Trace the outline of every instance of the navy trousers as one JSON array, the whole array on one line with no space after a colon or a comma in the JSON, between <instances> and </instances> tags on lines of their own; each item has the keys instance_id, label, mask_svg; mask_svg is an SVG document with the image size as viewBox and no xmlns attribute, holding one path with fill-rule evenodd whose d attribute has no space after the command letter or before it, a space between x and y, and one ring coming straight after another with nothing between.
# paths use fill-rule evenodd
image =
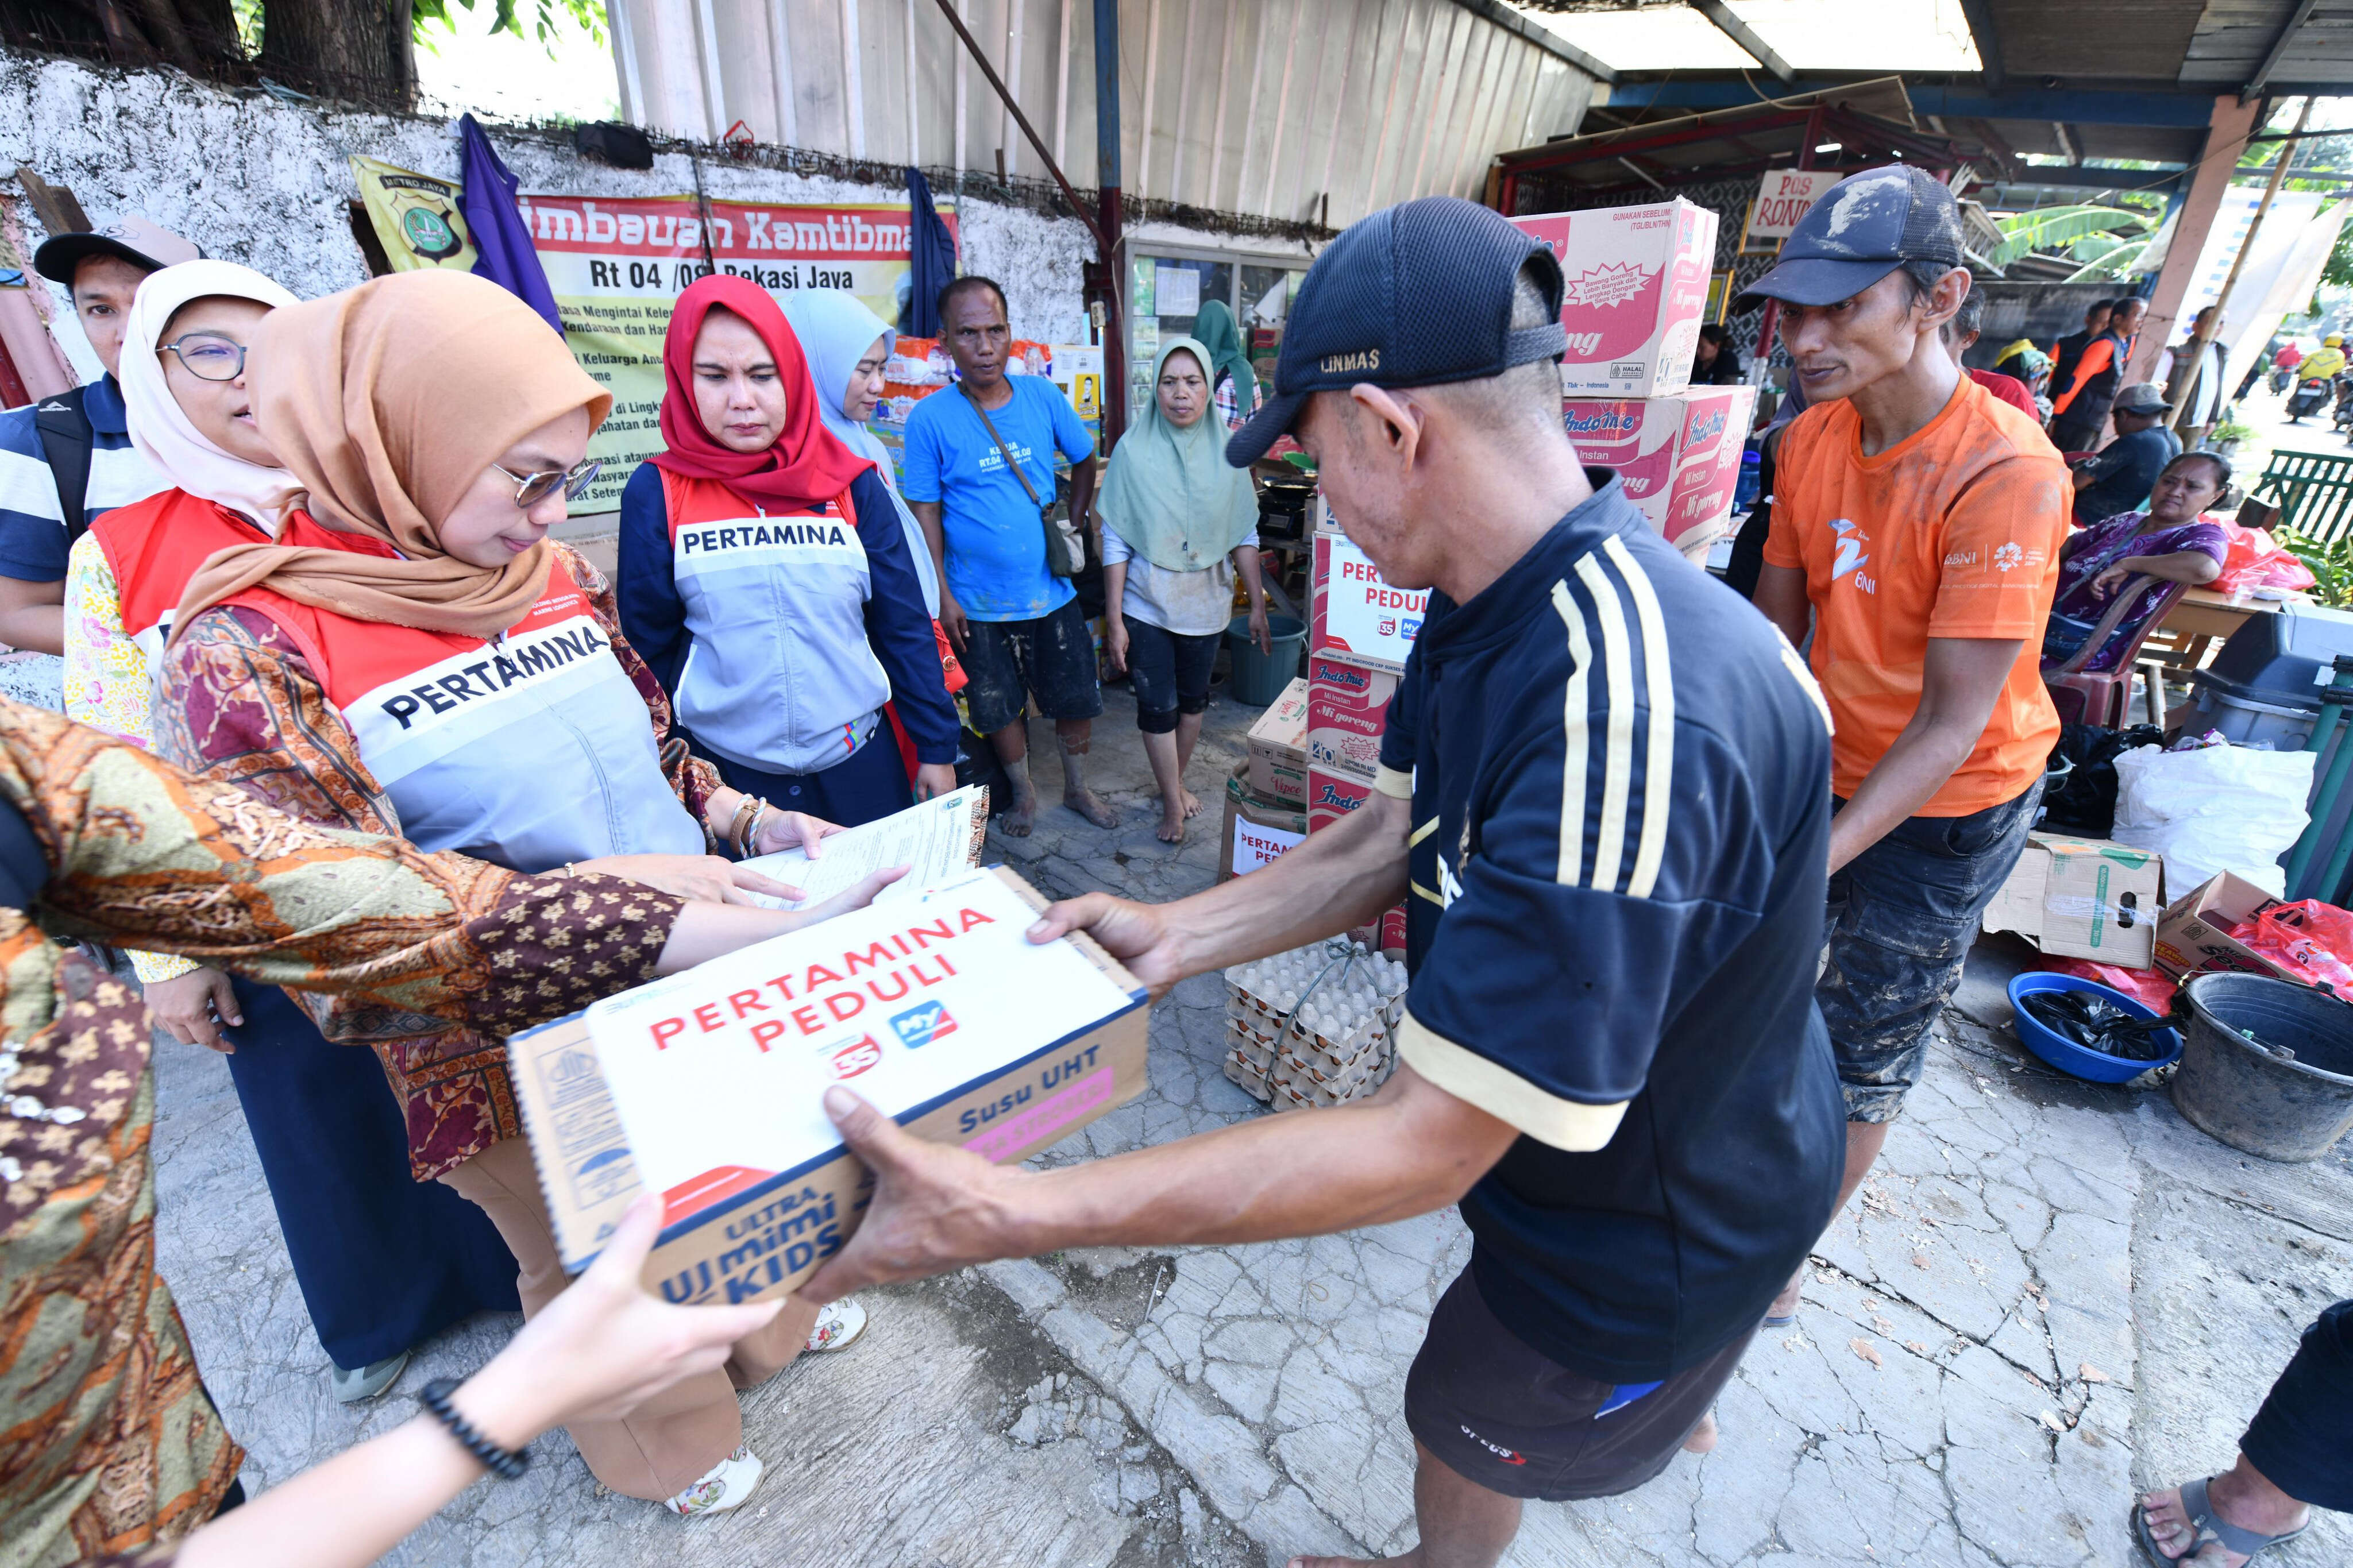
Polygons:
<instances>
[{"instance_id":1,"label":"navy trousers","mask_svg":"<svg viewBox=\"0 0 2353 1568\"><path fill-rule=\"evenodd\" d=\"M390 1357L480 1310L519 1311L516 1261L484 1212L442 1184L412 1179L405 1121L375 1052L364 1046L332 1044L282 990L237 979L234 984L245 1025L222 1031L237 1048L226 1058L264 1173L297 1279L320 1342L336 1365L351 1371Z\"/></svg>"},{"instance_id":2,"label":"navy trousers","mask_svg":"<svg viewBox=\"0 0 2353 1568\"><path fill-rule=\"evenodd\" d=\"M913 787L887 721L849 757L818 773L797 775L766 773L721 758L713 759L723 782L732 788L762 797L777 809L807 813L843 826L857 826L913 805Z\"/></svg>"},{"instance_id":3,"label":"navy trousers","mask_svg":"<svg viewBox=\"0 0 2353 1568\"><path fill-rule=\"evenodd\" d=\"M2240 1443L2248 1460L2284 1493L2313 1507L2353 1512L2353 1300L2327 1307L2304 1333L2297 1352L2282 1373Z\"/></svg>"}]
</instances>

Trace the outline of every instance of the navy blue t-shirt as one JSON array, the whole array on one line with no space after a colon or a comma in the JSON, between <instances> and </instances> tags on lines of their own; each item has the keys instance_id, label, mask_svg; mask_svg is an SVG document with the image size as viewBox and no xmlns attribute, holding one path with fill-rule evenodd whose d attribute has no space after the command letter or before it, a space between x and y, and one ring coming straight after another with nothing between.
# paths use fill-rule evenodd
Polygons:
<instances>
[{"instance_id":1,"label":"navy blue t-shirt","mask_svg":"<svg viewBox=\"0 0 2353 1568\"><path fill-rule=\"evenodd\" d=\"M1411 800L1408 1018L1399 1031L1400 1058L1438 1086L1514 1124L1524 1134L1462 1200L1479 1289L1501 1321L1532 1347L1577 1373L1617 1384L1663 1379L1706 1358L1753 1328L1829 1222L1843 1163L1843 1104L1813 988L1823 920L1830 822L1829 712L1801 661L1766 618L1660 540L1607 470L1588 470L1598 490L1485 590L1461 606L1436 593L1387 718L1380 788ZM1622 1119L1597 1133L1594 1108L1622 1105Z\"/></svg>"},{"instance_id":2,"label":"navy blue t-shirt","mask_svg":"<svg viewBox=\"0 0 2353 1568\"><path fill-rule=\"evenodd\" d=\"M28 582L56 582L67 575L69 536L56 482L37 423L37 404L0 412L0 576ZM117 382L111 375L86 385L82 408L92 427L93 444L82 519L92 523L105 512L169 488L168 483L132 446L127 431L127 414Z\"/></svg>"}]
</instances>

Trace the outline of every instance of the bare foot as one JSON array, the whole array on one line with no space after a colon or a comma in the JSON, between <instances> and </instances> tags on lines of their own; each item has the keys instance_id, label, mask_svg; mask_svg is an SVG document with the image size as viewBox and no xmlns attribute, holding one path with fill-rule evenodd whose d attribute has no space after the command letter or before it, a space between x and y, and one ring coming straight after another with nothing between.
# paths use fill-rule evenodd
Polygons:
<instances>
[{"instance_id":1,"label":"bare foot","mask_svg":"<svg viewBox=\"0 0 2353 1568\"><path fill-rule=\"evenodd\" d=\"M1118 813L1100 800L1091 790L1082 789L1075 791L1066 791L1063 804L1097 827L1107 829L1116 826L1120 820Z\"/></svg>"},{"instance_id":2,"label":"bare foot","mask_svg":"<svg viewBox=\"0 0 2353 1568\"><path fill-rule=\"evenodd\" d=\"M1009 837L1022 838L1031 836L1037 803L1034 792L1015 791L1010 805L997 816L997 822L1000 831Z\"/></svg>"},{"instance_id":3,"label":"bare foot","mask_svg":"<svg viewBox=\"0 0 2353 1568\"><path fill-rule=\"evenodd\" d=\"M1156 831L1156 837L1160 841L1173 846L1184 844L1187 837L1186 817L1190 814L1180 810L1172 812L1164 807L1164 820Z\"/></svg>"},{"instance_id":4,"label":"bare foot","mask_svg":"<svg viewBox=\"0 0 2353 1568\"><path fill-rule=\"evenodd\" d=\"M1202 802L1191 792L1179 787L1183 804L1183 816L1188 819L1199 814L1202 809Z\"/></svg>"},{"instance_id":5,"label":"bare foot","mask_svg":"<svg viewBox=\"0 0 2353 1568\"><path fill-rule=\"evenodd\" d=\"M1684 1451L1701 1454L1711 1452L1718 1444L1719 1430L1712 1409L1703 1416L1698 1424L1683 1442L1682 1447Z\"/></svg>"}]
</instances>

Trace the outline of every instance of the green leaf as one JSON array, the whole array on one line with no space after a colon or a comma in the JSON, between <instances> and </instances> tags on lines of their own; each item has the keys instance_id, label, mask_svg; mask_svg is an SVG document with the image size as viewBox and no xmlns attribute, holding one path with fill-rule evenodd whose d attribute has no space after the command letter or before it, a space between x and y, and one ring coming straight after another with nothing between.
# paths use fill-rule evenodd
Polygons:
<instances>
[{"instance_id":1,"label":"green leaf","mask_svg":"<svg viewBox=\"0 0 2353 1568\"><path fill-rule=\"evenodd\" d=\"M2147 234L2155 225L2150 216L2128 209L2088 205L2072 205L2004 216L1994 220L2005 237L1989 256L1996 265L2004 267L2031 252L2061 248L2090 235L2114 233Z\"/></svg>"}]
</instances>

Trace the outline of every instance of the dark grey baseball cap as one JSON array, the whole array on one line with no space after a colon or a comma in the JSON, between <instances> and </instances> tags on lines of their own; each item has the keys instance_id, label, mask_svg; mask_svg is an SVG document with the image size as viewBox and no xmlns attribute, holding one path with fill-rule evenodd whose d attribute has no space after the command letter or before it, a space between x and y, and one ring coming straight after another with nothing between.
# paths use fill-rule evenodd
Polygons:
<instances>
[{"instance_id":1,"label":"dark grey baseball cap","mask_svg":"<svg viewBox=\"0 0 2353 1568\"><path fill-rule=\"evenodd\" d=\"M1277 361L1274 395L1229 437L1225 457L1232 467L1248 467L1292 427L1311 393L1367 384L1391 387L1424 386L1494 376L1515 365L1564 354L1567 343L1558 318L1563 290L1561 271L1551 247L1488 207L1453 196L1428 196L1377 211L1342 232L1313 263L1291 308ZM1518 275L1533 262L1552 319L1540 327L1514 330L1510 323Z\"/></svg>"},{"instance_id":2,"label":"dark grey baseball cap","mask_svg":"<svg viewBox=\"0 0 2353 1568\"><path fill-rule=\"evenodd\" d=\"M1783 244L1777 264L1736 297L1732 309L1742 311L1768 299L1807 306L1827 306L1853 297L1908 261L1926 261L1955 268L1966 265L1958 203L1946 185L1921 168L1896 164L1860 172L1839 183L1814 204Z\"/></svg>"}]
</instances>

